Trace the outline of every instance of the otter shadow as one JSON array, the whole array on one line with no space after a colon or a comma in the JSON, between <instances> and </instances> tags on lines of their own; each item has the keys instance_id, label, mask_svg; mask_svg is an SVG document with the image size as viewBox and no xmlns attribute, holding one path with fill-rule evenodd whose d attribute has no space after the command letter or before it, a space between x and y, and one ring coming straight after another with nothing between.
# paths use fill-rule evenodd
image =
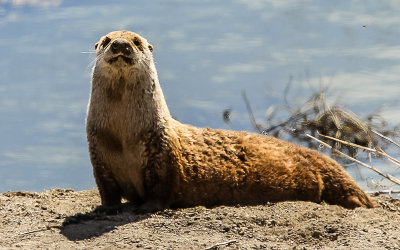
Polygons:
<instances>
[{"instance_id":1,"label":"otter shadow","mask_svg":"<svg viewBox=\"0 0 400 250\"><path fill-rule=\"evenodd\" d=\"M151 213L138 213L138 207L129 203L125 203L112 210L104 210L101 206L88 213L79 213L65 218L64 222L62 224L60 233L70 240L77 241L98 237L113 230L119 226L143 220L150 217Z\"/></svg>"}]
</instances>

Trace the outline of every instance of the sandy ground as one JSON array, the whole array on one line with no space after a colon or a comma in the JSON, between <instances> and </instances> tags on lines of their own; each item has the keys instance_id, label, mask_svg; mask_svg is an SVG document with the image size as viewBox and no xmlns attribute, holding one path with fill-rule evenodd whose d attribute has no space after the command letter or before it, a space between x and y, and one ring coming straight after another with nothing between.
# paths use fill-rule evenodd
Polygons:
<instances>
[{"instance_id":1,"label":"sandy ground","mask_svg":"<svg viewBox=\"0 0 400 250\"><path fill-rule=\"evenodd\" d=\"M235 207L222 206L213 208L198 207L174 210L166 210L151 214L135 214L135 206L124 204L120 213L113 215L109 215L93 210L101 203L97 190L82 191L78 192L71 190L57 189L40 193L32 192L8 192L0 195L0 249L128 249L282 249L400 249L400 200L381 196L374 197L379 207L372 209L364 209L348 210L338 206L305 202L289 202L271 203L257 206Z\"/></svg>"}]
</instances>

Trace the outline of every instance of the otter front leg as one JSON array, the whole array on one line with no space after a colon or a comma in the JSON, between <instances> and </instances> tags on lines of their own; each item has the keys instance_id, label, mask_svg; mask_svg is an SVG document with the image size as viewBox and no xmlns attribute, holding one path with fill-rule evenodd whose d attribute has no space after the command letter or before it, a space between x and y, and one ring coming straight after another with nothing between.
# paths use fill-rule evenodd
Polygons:
<instances>
[{"instance_id":1,"label":"otter front leg","mask_svg":"<svg viewBox=\"0 0 400 250\"><path fill-rule=\"evenodd\" d=\"M178 184L178 178L175 172L171 166L174 166L169 157L155 157L153 156L146 167L144 173L145 185L144 183L145 191L145 200L144 204L140 207L140 211L145 212L152 212L161 210L169 207L173 201L175 196L175 188ZM165 161L157 160L153 159L166 159Z\"/></svg>"},{"instance_id":2,"label":"otter front leg","mask_svg":"<svg viewBox=\"0 0 400 250\"><path fill-rule=\"evenodd\" d=\"M110 170L103 164L93 164L94 176L97 184L101 199L101 202L104 207L113 207L117 206L121 204L122 193L117 183L112 176Z\"/></svg>"},{"instance_id":3,"label":"otter front leg","mask_svg":"<svg viewBox=\"0 0 400 250\"><path fill-rule=\"evenodd\" d=\"M104 157L101 148L105 146L104 137L105 137L98 128L92 125L88 121L87 128L87 136L89 149L90 159L93 167L93 171L95 179L101 198L102 205L105 207L113 207L117 206L121 204L122 192L111 171L110 167L104 161Z\"/></svg>"}]
</instances>

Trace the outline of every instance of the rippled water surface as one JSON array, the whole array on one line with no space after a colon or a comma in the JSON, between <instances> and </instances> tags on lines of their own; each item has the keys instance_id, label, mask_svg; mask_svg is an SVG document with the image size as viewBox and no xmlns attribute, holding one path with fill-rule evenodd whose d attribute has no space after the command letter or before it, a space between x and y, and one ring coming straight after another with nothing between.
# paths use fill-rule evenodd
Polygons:
<instances>
[{"instance_id":1,"label":"rippled water surface","mask_svg":"<svg viewBox=\"0 0 400 250\"><path fill-rule=\"evenodd\" d=\"M95 187L87 148L84 121L89 93L94 44L101 36L113 30L126 29L141 33L155 48L154 55L160 79L171 113L182 122L217 128L230 128L222 121L222 111L231 107L233 128L239 130L252 130L240 93L245 90L258 120L262 123L267 107L282 102L282 92L291 78L293 90L288 96L293 104L300 103L314 91L330 86L330 101L338 101L361 116L383 107L383 114L391 124L399 123L400 69L400 1L280 1L276 0L182 1L145 1L3 0L0 4L0 192L25 189L38 191L58 187L84 189ZM349 169L351 174L357 178L357 171ZM399 169L387 169L395 174Z\"/></svg>"}]
</instances>

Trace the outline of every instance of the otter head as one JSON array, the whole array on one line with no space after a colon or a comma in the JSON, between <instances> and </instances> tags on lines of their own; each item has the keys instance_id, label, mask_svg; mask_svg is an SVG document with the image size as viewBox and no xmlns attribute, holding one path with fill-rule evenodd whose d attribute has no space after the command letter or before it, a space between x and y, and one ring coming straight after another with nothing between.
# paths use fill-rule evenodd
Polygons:
<instances>
[{"instance_id":1,"label":"otter head","mask_svg":"<svg viewBox=\"0 0 400 250\"><path fill-rule=\"evenodd\" d=\"M146 39L133 32L127 31L114 31L102 37L95 45L97 59L96 62L96 66L103 66L117 69L128 68L142 67L150 64L153 60L152 56L153 46L148 43Z\"/></svg>"}]
</instances>

